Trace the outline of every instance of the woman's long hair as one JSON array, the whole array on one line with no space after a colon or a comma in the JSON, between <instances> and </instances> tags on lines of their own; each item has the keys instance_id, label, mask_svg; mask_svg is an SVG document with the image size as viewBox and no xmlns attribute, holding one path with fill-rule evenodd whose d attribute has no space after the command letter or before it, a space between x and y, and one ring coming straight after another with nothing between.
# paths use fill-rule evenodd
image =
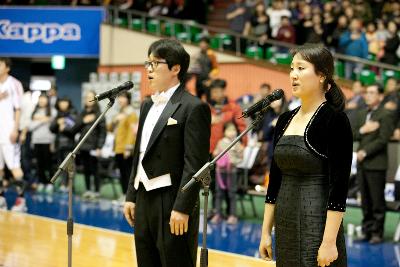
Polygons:
<instances>
[{"instance_id":1,"label":"woman's long hair","mask_svg":"<svg viewBox=\"0 0 400 267\"><path fill-rule=\"evenodd\" d=\"M45 93L42 93L39 97L39 98L43 97L47 98L47 106L43 108L45 108L45 115L47 116L51 116L51 110L49 98ZM39 106L39 102L38 102L35 107L32 113L31 118L32 120L34 116L38 111L41 107Z\"/></svg>"},{"instance_id":2,"label":"woman's long hair","mask_svg":"<svg viewBox=\"0 0 400 267\"><path fill-rule=\"evenodd\" d=\"M100 113L100 107L97 101L93 104L94 105L90 107L91 112L92 112L96 114ZM97 93L93 90L90 90L86 92L86 95L90 93L91 95L92 93L94 97L96 94ZM89 107L85 104L84 106L85 108L83 112L86 112L88 108Z\"/></svg>"}]
</instances>

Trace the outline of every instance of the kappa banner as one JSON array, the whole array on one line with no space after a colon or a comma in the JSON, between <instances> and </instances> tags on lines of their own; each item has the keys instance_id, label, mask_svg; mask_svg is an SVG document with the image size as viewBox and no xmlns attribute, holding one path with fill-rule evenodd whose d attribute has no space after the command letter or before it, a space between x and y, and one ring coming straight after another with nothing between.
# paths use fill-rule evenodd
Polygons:
<instances>
[{"instance_id":1,"label":"kappa banner","mask_svg":"<svg viewBox=\"0 0 400 267\"><path fill-rule=\"evenodd\" d=\"M57 23L45 23L41 24L37 23L13 23L9 20L0 20L0 39L7 40L21 40L26 43L42 42L48 44L61 40L70 41L81 41L81 29L79 25L75 23L67 23L62 25Z\"/></svg>"},{"instance_id":2,"label":"kappa banner","mask_svg":"<svg viewBox=\"0 0 400 267\"><path fill-rule=\"evenodd\" d=\"M105 16L105 12L103 8L35 8L23 7L25 8L0 7L0 55L4 56L27 57L61 55L77 57L98 57L99 51L100 25Z\"/></svg>"}]
</instances>

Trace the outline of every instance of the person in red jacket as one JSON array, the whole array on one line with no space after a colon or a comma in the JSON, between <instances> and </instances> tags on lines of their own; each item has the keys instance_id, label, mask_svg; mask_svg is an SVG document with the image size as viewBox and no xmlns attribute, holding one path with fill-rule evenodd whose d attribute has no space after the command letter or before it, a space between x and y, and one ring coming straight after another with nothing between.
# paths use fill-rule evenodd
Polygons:
<instances>
[{"instance_id":1,"label":"person in red jacket","mask_svg":"<svg viewBox=\"0 0 400 267\"><path fill-rule=\"evenodd\" d=\"M217 146L218 142L224 137L224 125L231 121L235 125L237 129L239 134L246 129L246 123L244 119L239 119L242 113L242 109L236 102L229 100L226 94L226 88L227 84L225 80L221 79L216 79L212 81L209 89L210 91L210 96L209 103L211 111L211 126L210 149L210 157L213 157L213 152ZM212 179L212 183L209 189L213 192L212 197L213 209L209 214L208 218L213 218L217 213L215 200L216 200L214 192L215 192L215 171L211 172ZM245 146L246 137L243 137L242 142ZM230 206L226 208L229 210Z\"/></svg>"},{"instance_id":2,"label":"person in red jacket","mask_svg":"<svg viewBox=\"0 0 400 267\"><path fill-rule=\"evenodd\" d=\"M285 16L284 15L281 19L281 25L278 31L276 39L280 41L294 44L296 41L296 33L294 27L291 25L289 17Z\"/></svg>"},{"instance_id":3,"label":"person in red jacket","mask_svg":"<svg viewBox=\"0 0 400 267\"><path fill-rule=\"evenodd\" d=\"M240 106L235 102L230 100L226 95L226 91L225 91L227 84L225 80L221 79L215 79L210 86L210 104L212 120L211 121L211 130L210 149L210 153L212 154L219 140L223 138L224 134L224 125L229 122L233 122L238 129L239 133L243 132L246 128L246 124L245 120L241 118L242 110ZM245 136L242 140L242 142L246 142Z\"/></svg>"}]
</instances>

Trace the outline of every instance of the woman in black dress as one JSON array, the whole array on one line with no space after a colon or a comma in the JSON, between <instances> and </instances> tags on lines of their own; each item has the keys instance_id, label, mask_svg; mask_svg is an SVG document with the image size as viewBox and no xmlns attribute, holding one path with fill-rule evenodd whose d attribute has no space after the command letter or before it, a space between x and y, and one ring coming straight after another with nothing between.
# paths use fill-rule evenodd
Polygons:
<instances>
[{"instance_id":1,"label":"woman in black dress","mask_svg":"<svg viewBox=\"0 0 400 267\"><path fill-rule=\"evenodd\" d=\"M266 200L261 240L259 249L262 258L272 260L272 251L271 232L275 222L276 244L276 254L277 266L291 267L330 266L347 266L346 249L342 223L345 208L352 157L352 134L350 125L347 117L343 111L345 102L344 95L332 78L334 70L333 57L327 48L319 45L307 44L291 51L294 56L291 66L290 78L293 95L301 99L302 105L295 110L284 113L279 117L274 134L274 153L270 173L270 180Z\"/></svg>"}]
</instances>

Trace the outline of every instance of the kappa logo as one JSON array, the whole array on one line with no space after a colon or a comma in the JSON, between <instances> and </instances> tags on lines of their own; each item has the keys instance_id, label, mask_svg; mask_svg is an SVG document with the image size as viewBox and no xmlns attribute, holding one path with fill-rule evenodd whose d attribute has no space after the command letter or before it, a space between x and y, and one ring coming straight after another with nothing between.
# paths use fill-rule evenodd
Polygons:
<instances>
[{"instance_id":1,"label":"kappa logo","mask_svg":"<svg viewBox=\"0 0 400 267\"><path fill-rule=\"evenodd\" d=\"M7 40L21 40L27 43L32 43L41 41L46 44L50 44L56 41L62 40L65 41L79 41L81 38L81 29L79 25L74 23L59 24L57 23L22 23L18 22L12 23L8 20L0 20L0 39Z\"/></svg>"}]
</instances>

